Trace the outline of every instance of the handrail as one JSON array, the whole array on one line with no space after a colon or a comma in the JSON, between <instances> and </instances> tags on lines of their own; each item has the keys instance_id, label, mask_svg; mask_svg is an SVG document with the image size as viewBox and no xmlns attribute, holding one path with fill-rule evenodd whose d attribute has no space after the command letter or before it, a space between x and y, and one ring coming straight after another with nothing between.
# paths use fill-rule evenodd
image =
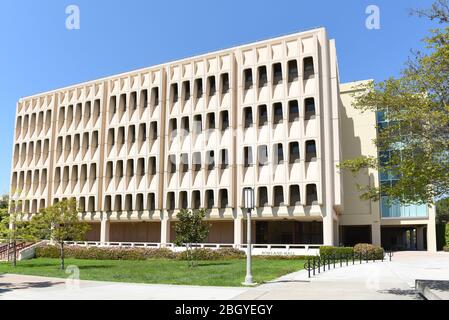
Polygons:
<instances>
[{"instance_id":1,"label":"handrail","mask_svg":"<svg viewBox=\"0 0 449 320\"><path fill-rule=\"evenodd\" d=\"M376 255L371 253L359 254L354 253L346 254L334 254L330 255L309 257L304 265L304 269L308 271L308 278L311 278L311 275L315 276L317 272L320 275L321 271L325 272L327 267L327 270L335 269L338 263L342 268L344 265L349 266L352 261L352 265L367 263L371 261L375 262L378 260L384 262L387 256L389 257L389 261L392 262L393 252L391 251L387 252L383 252L381 259L376 258Z\"/></svg>"}]
</instances>

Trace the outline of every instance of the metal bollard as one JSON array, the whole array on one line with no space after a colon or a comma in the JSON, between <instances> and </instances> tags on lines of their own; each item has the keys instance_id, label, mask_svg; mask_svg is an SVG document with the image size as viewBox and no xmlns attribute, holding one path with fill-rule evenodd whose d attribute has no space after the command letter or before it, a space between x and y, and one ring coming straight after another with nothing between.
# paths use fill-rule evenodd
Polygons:
<instances>
[{"instance_id":1,"label":"metal bollard","mask_svg":"<svg viewBox=\"0 0 449 320\"><path fill-rule=\"evenodd\" d=\"M342 261L342 256L340 253L339 255L340 267L342 267L343 259Z\"/></svg>"},{"instance_id":2,"label":"metal bollard","mask_svg":"<svg viewBox=\"0 0 449 320\"><path fill-rule=\"evenodd\" d=\"M352 256L352 260L354 266L355 264L355 254L353 251Z\"/></svg>"},{"instance_id":3,"label":"metal bollard","mask_svg":"<svg viewBox=\"0 0 449 320\"><path fill-rule=\"evenodd\" d=\"M333 254L333 266L334 270L336 266L336 260L335 262L336 258L336 256L337 255Z\"/></svg>"},{"instance_id":4,"label":"metal bollard","mask_svg":"<svg viewBox=\"0 0 449 320\"><path fill-rule=\"evenodd\" d=\"M321 258L318 258L318 273L322 272L321 271L321 260L320 262Z\"/></svg>"},{"instance_id":5,"label":"metal bollard","mask_svg":"<svg viewBox=\"0 0 449 320\"><path fill-rule=\"evenodd\" d=\"M316 262L316 258L314 256L313 261L313 274L315 277L315 267L316 263L314 262Z\"/></svg>"},{"instance_id":6,"label":"metal bollard","mask_svg":"<svg viewBox=\"0 0 449 320\"><path fill-rule=\"evenodd\" d=\"M327 271L326 270L326 258L324 255L323 260L323 272Z\"/></svg>"},{"instance_id":7,"label":"metal bollard","mask_svg":"<svg viewBox=\"0 0 449 320\"><path fill-rule=\"evenodd\" d=\"M308 278L311 278L311 271L310 258L308 258L307 265L308 274Z\"/></svg>"},{"instance_id":8,"label":"metal bollard","mask_svg":"<svg viewBox=\"0 0 449 320\"><path fill-rule=\"evenodd\" d=\"M346 262L346 266L348 266L348 254L345 254Z\"/></svg>"}]
</instances>

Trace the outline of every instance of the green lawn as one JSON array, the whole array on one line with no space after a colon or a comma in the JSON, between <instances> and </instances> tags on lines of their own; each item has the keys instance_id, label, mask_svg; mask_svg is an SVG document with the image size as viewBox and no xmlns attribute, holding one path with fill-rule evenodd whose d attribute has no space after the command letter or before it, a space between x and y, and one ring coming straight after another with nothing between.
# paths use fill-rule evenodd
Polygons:
<instances>
[{"instance_id":1,"label":"green lawn","mask_svg":"<svg viewBox=\"0 0 449 320\"><path fill-rule=\"evenodd\" d=\"M189 268L186 261L166 260L126 261L111 261L66 259L66 266L75 265L80 269L80 279L89 280L136 283L189 285L232 286L241 286L246 274L246 260L206 261L200 261L196 268ZM65 272L58 269L59 259L40 258L26 261L20 261L15 269L9 263L0 263L0 274L6 273L43 276L62 278L69 277ZM253 263L253 272L254 280L259 284L302 269L305 261L297 260L286 260L262 259L254 258Z\"/></svg>"}]
</instances>

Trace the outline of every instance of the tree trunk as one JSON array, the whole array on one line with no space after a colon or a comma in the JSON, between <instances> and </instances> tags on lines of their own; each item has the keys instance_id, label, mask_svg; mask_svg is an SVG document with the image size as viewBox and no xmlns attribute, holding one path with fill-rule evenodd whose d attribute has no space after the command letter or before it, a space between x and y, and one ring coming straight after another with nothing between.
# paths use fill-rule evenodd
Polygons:
<instances>
[{"instance_id":1,"label":"tree trunk","mask_svg":"<svg viewBox=\"0 0 449 320\"><path fill-rule=\"evenodd\" d=\"M16 267L17 263L17 243L15 239L13 242L13 267Z\"/></svg>"},{"instance_id":2,"label":"tree trunk","mask_svg":"<svg viewBox=\"0 0 449 320\"><path fill-rule=\"evenodd\" d=\"M61 270L63 270L65 269L64 252L64 243L63 240L60 244L60 250L61 266L60 264Z\"/></svg>"},{"instance_id":3,"label":"tree trunk","mask_svg":"<svg viewBox=\"0 0 449 320\"><path fill-rule=\"evenodd\" d=\"M12 241L8 240L7 249L7 253L6 253L8 264L10 261L10 254L11 242Z\"/></svg>"}]
</instances>

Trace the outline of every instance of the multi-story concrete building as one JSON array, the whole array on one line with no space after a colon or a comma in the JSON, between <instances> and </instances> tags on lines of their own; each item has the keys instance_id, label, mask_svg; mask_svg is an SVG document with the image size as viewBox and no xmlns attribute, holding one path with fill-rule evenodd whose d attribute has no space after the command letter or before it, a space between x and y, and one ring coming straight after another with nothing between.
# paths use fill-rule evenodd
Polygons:
<instances>
[{"instance_id":1,"label":"multi-story concrete building","mask_svg":"<svg viewBox=\"0 0 449 320\"><path fill-rule=\"evenodd\" d=\"M66 198L76 197L84 219L92 223L89 240L103 242L146 242L168 244L174 240L173 226L178 211L183 208L206 208L212 227L207 243L242 245L245 241L245 213L243 209L243 188L251 187L255 189L257 207L254 224L254 238L257 244L296 245L338 245L364 241L387 245L391 242L424 249L426 237L428 249L435 250L434 208L406 216L404 209L393 217L387 213L391 208L360 200L352 176L339 171L337 165L341 160L361 155L378 155L372 140L376 135L376 115L371 113L362 114L351 107L354 84L340 86L335 43L328 39L325 29L321 28L198 56L77 85L21 99L18 103L13 153L11 197L18 205L16 209L30 215L49 205ZM373 171L359 177L360 182L378 184L381 177Z\"/></svg>"}]
</instances>

